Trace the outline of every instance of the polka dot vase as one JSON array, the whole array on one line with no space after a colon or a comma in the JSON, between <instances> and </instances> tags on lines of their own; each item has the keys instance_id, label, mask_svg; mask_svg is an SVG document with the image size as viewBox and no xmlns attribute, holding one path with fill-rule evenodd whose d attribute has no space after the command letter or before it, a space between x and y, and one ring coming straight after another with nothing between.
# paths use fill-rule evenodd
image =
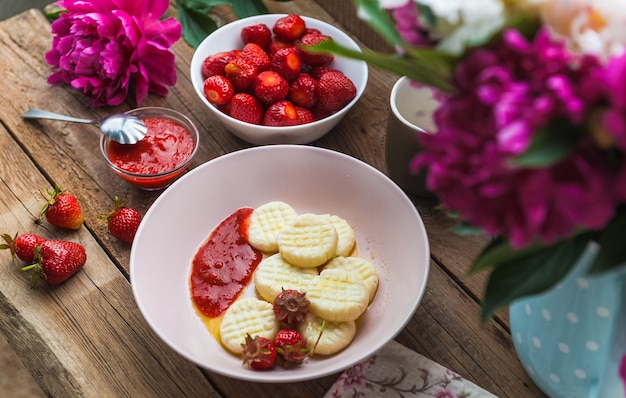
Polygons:
<instances>
[{"instance_id":1,"label":"polka dot vase","mask_svg":"<svg viewBox=\"0 0 626 398\"><path fill-rule=\"evenodd\" d=\"M510 306L510 317L511 331L518 356L528 374L550 398L626 398L624 382L619 375L619 364L626 351L626 265L616 270L593 277L586 274L597 252L597 247L592 246L584 254L567 277L557 286L548 292L517 301Z\"/></svg>"}]
</instances>

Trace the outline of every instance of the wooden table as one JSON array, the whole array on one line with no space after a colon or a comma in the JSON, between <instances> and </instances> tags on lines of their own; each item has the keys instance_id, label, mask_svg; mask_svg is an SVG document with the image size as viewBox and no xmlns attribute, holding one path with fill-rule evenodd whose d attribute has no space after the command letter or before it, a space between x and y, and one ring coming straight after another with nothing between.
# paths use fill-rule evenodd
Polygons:
<instances>
[{"instance_id":1,"label":"wooden table","mask_svg":"<svg viewBox=\"0 0 626 398\"><path fill-rule=\"evenodd\" d=\"M68 282L54 288L30 290L27 277L11 261L8 252L0 253L0 330L46 394L55 397L85 396L174 397L182 396L205 397L272 396L321 397L339 375L288 385L255 384L226 378L201 369L179 356L159 339L144 320L135 303L129 281L129 246L111 237L104 222L97 218L111 207L114 195L129 199L129 205L144 213L159 194L137 190L112 174L101 159L98 146L99 131L91 126L53 122L26 122L19 116L28 108L35 107L78 116L98 118L115 111L125 111L135 106L129 102L112 109L87 107L84 96L67 86L49 86L46 81L51 71L43 58L51 44L50 25L39 11L32 10L0 23L0 110L0 232L34 232L48 237L73 240L83 244L88 254L88 265ZM505 312L484 326L479 323L479 303L485 277L466 278L465 271L485 241L477 238L461 238L447 231L452 223L428 204L415 200L427 227L432 252L431 271L424 299L407 327L398 336L396 340L500 397L530 397L542 395L523 370L516 357ZM364 161L384 172L384 139L390 89L397 77L371 68L368 86L361 100L332 132L313 144L340 151ZM178 82L167 97L150 96L142 105L171 107L191 116L203 133L201 146L193 167L218 156L250 146L224 130L194 94L187 70L194 50L181 40L175 46ZM353 33L360 42L381 45L374 34L357 21L351 2L297 0L289 3L267 2L272 12L293 12L325 20ZM42 204L40 190L50 189L56 183L76 195L83 206L86 222L78 232L66 232L37 221Z\"/></svg>"}]
</instances>

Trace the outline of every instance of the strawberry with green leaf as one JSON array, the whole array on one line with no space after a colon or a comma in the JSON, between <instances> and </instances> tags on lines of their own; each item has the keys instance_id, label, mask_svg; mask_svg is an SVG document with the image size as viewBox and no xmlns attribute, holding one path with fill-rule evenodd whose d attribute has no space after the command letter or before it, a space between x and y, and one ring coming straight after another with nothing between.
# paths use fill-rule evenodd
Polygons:
<instances>
[{"instance_id":1,"label":"strawberry with green leaf","mask_svg":"<svg viewBox=\"0 0 626 398\"><path fill-rule=\"evenodd\" d=\"M23 272L32 272L32 277L31 286L36 289L40 286L42 280L51 285L56 285L62 283L68 279L83 267L87 259L85 249L80 244L73 242L61 240L47 240L39 245L35 245L34 250L33 263L20 269Z\"/></svg>"},{"instance_id":2,"label":"strawberry with green leaf","mask_svg":"<svg viewBox=\"0 0 626 398\"><path fill-rule=\"evenodd\" d=\"M310 351L307 347L306 341L300 333L294 329L287 328L279 330L274 339L274 345L278 354L283 360L283 366L286 367L298 366L309 356Z\"/></svg>"},{"instance_id":3,"label":"strawberry with green leaf","mask_svg":"<svg viewBox=\"0 0 626 398\"><path fill-rule=\"evenodd\" d=\"M275 364L277 356L277 351L272 341L266 338L258 336L253 337L247 334L244 343L242 343L242 353L243 363L246 364L252 368L258 370L267 370L273 368Z\"/></svg>"},{"instance_id":4,"label":"strawberry with green leaf","mask_svg":"<svg viewBox=\"0 0 626 398\"><path fill-rule=\"evenodd\" d=\"M132 243L142 219L141 214L136 210L125 206L126 202L122 202L120 198L116 196L115 199L115 208L108 213L101 216L100 218L107 221L109 232L116 238L128 243Z\"/></svg>"},{"instance_id":5,"label":"strawberry with green leaf","mask_svg":"<svg viewBox=\"0 0 626 398\"><path fill-rule=\"evenodd\" d=\"M42 208L41 213L51 225L62 228L71 229L78 229L84 224L84 217L81 208L77 199L74 195L64 192L57 184L53 191L47 190L48 197L42 192L46 202Z\"/></svg>"},{"instance_id":6,"label":"strawberry with green leaf","mask_svg":"<svg viewBox=\"0 0 626 398\"><path fill-rule=\"evenodd\" d=\"M34 251L36 245L41 245L46 239L40 236L30 233L18 235L17 233L12 237L6 233L1 235L5 243L0 244L0 249L9 249L14 258L16 257L25 262L32 263L34 259Z\"/></svg>"}]
</instances>

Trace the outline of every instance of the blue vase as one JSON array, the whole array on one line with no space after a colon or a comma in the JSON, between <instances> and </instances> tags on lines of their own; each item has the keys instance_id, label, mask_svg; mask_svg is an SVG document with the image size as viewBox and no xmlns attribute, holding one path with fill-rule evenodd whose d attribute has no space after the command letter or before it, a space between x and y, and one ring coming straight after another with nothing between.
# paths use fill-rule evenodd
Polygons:
<instances>
[{"instance_id":1,"label":"blue vase","mask_svg":"<svg viewBox=\"0 0 626 398\"><path fill-rule=\"evenodd\" d=\"M588 276L587 272L597 252L597 246L590 246L564 280L550 291L517 301L510 306L510 319L511 331L518 357L529 375L546 394L553 398L626 398L624 382L619 375L619 364L626 351L626 265L598 276Z\"/></svg>"}]
</instances>

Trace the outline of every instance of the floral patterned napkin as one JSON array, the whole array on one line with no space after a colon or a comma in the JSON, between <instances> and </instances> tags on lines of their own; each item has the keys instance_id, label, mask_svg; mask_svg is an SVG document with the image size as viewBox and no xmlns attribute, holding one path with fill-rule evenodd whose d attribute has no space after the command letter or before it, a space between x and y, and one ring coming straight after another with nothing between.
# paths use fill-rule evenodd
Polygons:
<instances>
[{"instance_id":1,"label":"floral patterned napkin","mask_svg":"<svg viewBox=\"0 0 626 398\"><path fill-rule=\"evenodd\" d=\"M391 341L370 358L346 370L326 394L324 398L391 397L397 398L401 397L470 398L495 398L496 396L482 389L448 369L426 358L395 341Z\"/></svg>"}]
</instances>

